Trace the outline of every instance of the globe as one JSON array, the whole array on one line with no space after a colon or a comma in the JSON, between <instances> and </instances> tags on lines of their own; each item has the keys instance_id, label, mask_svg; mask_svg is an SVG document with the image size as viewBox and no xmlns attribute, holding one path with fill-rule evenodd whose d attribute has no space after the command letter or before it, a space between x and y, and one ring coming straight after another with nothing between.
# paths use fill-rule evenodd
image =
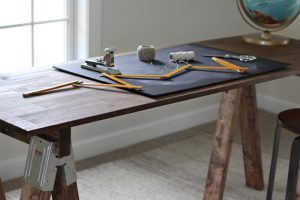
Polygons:
<instances>
[{"instance_id":1,"label":"globe","mask_svg":"<svg viewBox=\"0 0 300 200\"><path fill-rule=\"evenodd\" d=\"M237 4L240 12L245 21L251 26L263 32L262 34L247 35L243 37L246 42L263 45L284 45L288 43L289 39L284 37L278 36L272 36L271 32L280 30L286 27L293 22L298 15L300 11L300 0L237 0Z\"/></svg>"}]
</instances>

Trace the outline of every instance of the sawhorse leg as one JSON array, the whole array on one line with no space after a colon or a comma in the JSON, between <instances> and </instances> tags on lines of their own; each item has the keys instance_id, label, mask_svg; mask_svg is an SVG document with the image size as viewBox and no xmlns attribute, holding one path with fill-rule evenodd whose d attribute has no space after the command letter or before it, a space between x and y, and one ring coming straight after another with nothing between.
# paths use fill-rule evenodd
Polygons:
<instances>
[{"instance_id":1,"label":"sawhorse leg","mask_svg":"<svg viewBox=\"0 0 300 200\"><path fill-rule=\"evenodd\" d=\"M212 152L209 167L203 200L222 200L225 185L232 145L233 136L235 125L235 119L240 108L240 102L243 102L242 106L250 106L249 108L240 110L241 118L243 118L242 128L244 156L246 176L246 182L248 186L254 187L258 185L263 187L263 182L261 161L260 142L258 131L255 124L257 123L256 114L256 107L255 90L254 86L250 86L240 89L234 89L222 94L220 105L219 114L216 126L216 130L214 135ZM253 171L259 171L259 174L253 174ZM249 177L250 173L255 177ZM261 187L256 187L257 189Z\"/></svg>"},{"instance_id":2,"label":"sawhorse leg","mask_svg":"<svg viewBox=\"0 0 300 200\"><path fill-rule=\"evenodd\" d=\"M244 164L245 177L246 181L246 186L258 190L264 190L263 172L262 167L261 150L259 128L259 123L258 119L256 93L255 86L248 86L243 88L240 107L240 121L242 141Z\"/></svg>"},{"instance_id":3,"label":"sawhorse leg","mask_svg":"<svg viewBox=\"0 0 300 200\"><path fill-rule=\"evenodd\" d=\"M52 199L55 200L79 200L78 190L77 188L77 184L76 182L68 186L65 185L64 178L65 176L64 171L62 166L59 166L58 169L55 182L54 188L52 192L47 192L39 190L32 186L26 183L23 185L21 195L21 200L49 200L52 193ZM64 129L66 130L62 130L57 133L49 134L50 138L55 138L56 145L57 144L55 149L56 155L59 158L70 155L72 147L71 144L71 133L70 129Z\"/></svg>"},{"instance_id":4,"label":"sawhorse leg","mask_svg":"<svg viewBox=\"0 0 300 200\"><path fill-rule=\"evenodd\" d=\"M65 186L64 180L65 174L64 176L64 171L62 167L58 167L58 169L55 184L54 189L52 193L53 200L79 200L78 190L76 182L68 186ZM58 157L62 157L67 156L71 154L72 147L71 142L71 131L72 130L68 129L67 130L61 131L59 137L59 141L57 148L57 155Z\"/></svg>"},{"instance_id":5,"label":"sawhorse leg","mask_svg":"<svg viewBox=\"0 0 300 200\"><path fill-rule=\"evenodd\" d=\"M6 198L5 197L5 193L2 185L2 181L0 177L0 200L5 200Z\"/></svg>"}]
</instances>

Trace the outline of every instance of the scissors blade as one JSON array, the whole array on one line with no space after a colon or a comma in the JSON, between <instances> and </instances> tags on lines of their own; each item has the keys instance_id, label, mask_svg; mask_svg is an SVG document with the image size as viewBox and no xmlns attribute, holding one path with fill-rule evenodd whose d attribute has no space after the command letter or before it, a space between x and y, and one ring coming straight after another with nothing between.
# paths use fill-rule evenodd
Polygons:
<instances>
[{"instance_id":1,"label":"scissors blade","mask_svg":"<svg viewBox=\"0 0 300 200\"><path fill-rule=\"evenodd\" d=\"M207 57L213 57L222 58L235 59L239 60L243 62L251 62L256 60L258 59L254 56L248 55L241 55L227 54L219 55L207 54L202 56Z\"/></svg>"},{"instance_id":2,"label":"scissors blade","mask_svg":"<svg viewBox=\"0 0 300 200\"><path fill-rule=\"evenodd\" d=\"M206 54L202 56L207 57L212 57L225 58L230 58L232 57L227 54L223 55Z\"/></svg>"}]
</instances>

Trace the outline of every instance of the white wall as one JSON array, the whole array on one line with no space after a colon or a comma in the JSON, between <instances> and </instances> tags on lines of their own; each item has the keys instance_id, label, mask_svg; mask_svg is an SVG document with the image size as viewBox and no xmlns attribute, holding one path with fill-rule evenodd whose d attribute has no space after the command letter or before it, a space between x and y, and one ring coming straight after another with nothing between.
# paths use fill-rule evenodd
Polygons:
<instances>
[{"instance_id":1,"label":"white wall","mask_svg":"<svg viewBox=\"0 0 300 200\"><path fill-rule=\"evenodd\" d=\"M299 91L300 81L300 76L293 76L269 82L261 84L259 84L258 89L259 96L258 97L259 102L259 106L269 111L277 113L283 110L290 108L296 107L300 107L300 95ZM299 16L290 26L283 30L279 32L282 35L297 39L300 39L300 18Z\"/></svg>"},{"instance_id":2,"label":"white wall","mask_svg":"<svg viewBox=\"0 0 300 200\"><path fill-rule=\"evenodd\" d=\"M242 34L254 31L243 22L235 6L235 0L222 1L218 0L130 0L89 0L90 21L88 25L90 33L88 43L90 56L100 56L105 47L114 46L118 48L118 52L133 51L141 44L152 44L159 47L182 43ZM219 94L209 96L149 110L82 126L72 129L73 133L74 152L77 159L81 159L148 139L156 137L214 120L216 116ZM296 88L299 83L299 78L292 77L268 83L260 84L258 92L262 94L259 98L260 106L276 112L280 109L299 105L299 96ZM28 146L0 134L0 175L5 180L22 175ZM295 23L281 33L300 39L300 18ZM290 92L285 88L291 88Z\"/></svg>"}]
</instances>

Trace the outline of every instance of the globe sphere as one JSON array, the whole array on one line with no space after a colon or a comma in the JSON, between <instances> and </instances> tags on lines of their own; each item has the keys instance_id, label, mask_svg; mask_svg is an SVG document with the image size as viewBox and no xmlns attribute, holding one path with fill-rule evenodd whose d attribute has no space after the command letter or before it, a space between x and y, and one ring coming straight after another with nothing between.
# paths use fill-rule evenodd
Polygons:
<instances>
[{"instance_id":1,"label":"globe sphere","mask_svg":"<svg viewBox=\"0 0 300 200\"><path fill-rule=\"evenodd\" d=\"M241 14L245 21L251 26L259 30L263 31L263 34L261 35L261 39L272 40L272 36L270 32L280 30L286 27L295 20L298 15L300 11L300 0L237 0L238 7Z\"/></svg>"}]
</instances>

